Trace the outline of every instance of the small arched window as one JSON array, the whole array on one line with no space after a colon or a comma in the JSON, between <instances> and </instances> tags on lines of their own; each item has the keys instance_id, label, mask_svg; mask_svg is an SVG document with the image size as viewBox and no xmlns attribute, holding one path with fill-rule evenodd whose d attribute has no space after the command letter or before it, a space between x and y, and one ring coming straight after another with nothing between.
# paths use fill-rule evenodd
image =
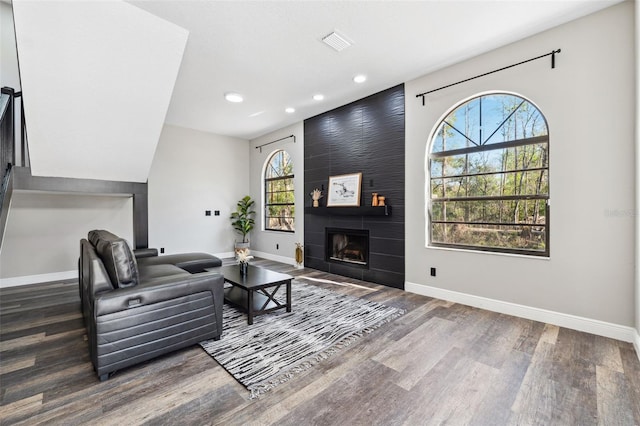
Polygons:
<instances>
[{"instance_id":1,"label":"small arched window","mask_svg":"<svg viewBox=\"0 0 640 426\"><path fill-rule=\"evenodd\" d=\"M436 246L545 256L549 255L549 142L547 123L541 112L530 101L511 94L495 93L476 97L457 106L440 122L431 140L428 162L429 177L427 185L429 192L429 244Z\"/></svg>"},{"instance_id":2,"label":"small arched window","mask_svg":"<svg viewBox=\"0 0 640 426\"><path fill-rule=\"evenodd\" d=\"M265 194L264 222L266 230L289 232L295 232L295 208L293 164L288 153L282 149L274 153L267 161L264 180Z\"/></svg>"}]
</instances>

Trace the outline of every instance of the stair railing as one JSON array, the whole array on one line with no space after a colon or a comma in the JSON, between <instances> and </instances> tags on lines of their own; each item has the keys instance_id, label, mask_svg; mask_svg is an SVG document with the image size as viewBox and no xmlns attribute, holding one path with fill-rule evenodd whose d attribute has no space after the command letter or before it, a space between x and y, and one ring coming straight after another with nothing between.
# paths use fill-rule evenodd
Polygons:
<instances>
[{"instance_id":1,"label":"stair railing","mask_svg":"<svg viewBox=\"0 0 640 426\"><path fill-rule=\"evenodd\" d=\"M12 182L12 168L16 163L15 116L15 98L21 95L11 88L7 87L0 88L0 169L2 172L2 180L0 188L0 247L2 243L9 207L13 187ZM23 166L25 163L26 141L21 144L21 155ZM20 123L24 123L23 116Z\"/></svg>"}]
</instances>

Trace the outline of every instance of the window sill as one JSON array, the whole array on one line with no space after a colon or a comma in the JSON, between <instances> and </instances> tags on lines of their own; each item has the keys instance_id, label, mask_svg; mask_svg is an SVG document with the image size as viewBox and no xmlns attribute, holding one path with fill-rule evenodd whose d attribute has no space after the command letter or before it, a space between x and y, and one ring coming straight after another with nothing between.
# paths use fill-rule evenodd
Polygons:
<instances>
[{"instance_id":1,"label":"window sill","mask_svg":"<svg viewBox=\"0 0 640 426\"><path fill-rule=\"evenodd\" d=\"M538 255L532 255L516 253L500 252L496 251L478 250L467 249L461 248L447 247L427 245L424 247L431 250L436 250L457 252L474 254L489 255L493 255L511 257L515 257L519 258L537 260L551 260L550 256Z\"/></svg>"}]
</instances>

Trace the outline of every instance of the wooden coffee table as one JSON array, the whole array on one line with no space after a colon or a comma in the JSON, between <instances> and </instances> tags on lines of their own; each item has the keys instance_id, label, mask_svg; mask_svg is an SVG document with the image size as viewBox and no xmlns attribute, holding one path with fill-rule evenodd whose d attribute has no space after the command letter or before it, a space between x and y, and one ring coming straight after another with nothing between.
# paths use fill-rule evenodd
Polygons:
<instances>
[{"instance_id":1,"label":"wooden coffee table","mask_svg":"<svg viewBox=\"0 0 640 426\"><path fill-rule=\"evenodd\" d=\"M291 312L291 286L292 276L263 268L249 265L247 275L241 277L238 265L229 265L215 268L207 268L206 271L214 271L222 274L226 282L233 286L225 289L225 301L247 313L249 325L253 324L254 316L286 308L286 312ZM275 299L275 295L283 285L286 289L286 303L282 303Z\"/></svg>"}]
</instances>

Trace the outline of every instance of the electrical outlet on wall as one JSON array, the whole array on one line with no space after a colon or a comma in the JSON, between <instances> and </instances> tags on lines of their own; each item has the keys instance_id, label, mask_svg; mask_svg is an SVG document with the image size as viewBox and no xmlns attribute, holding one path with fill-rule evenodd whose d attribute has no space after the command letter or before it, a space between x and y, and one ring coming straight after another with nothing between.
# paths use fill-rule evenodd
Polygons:
<instances>
[{"instance_id":1,"label":"electrical outlet on wall","mask_svg":"<svg viewBox=\"0 0 640 426\"><path fill-rule=\"evenodd\" d=\"M160 253L163 254L165 251L164 247L161 247L160 249Z\"/></svg>"},{"instance_id":2,"label":"electrical outlet on wall","mask_svg":"<svg viewBox=\"0 0 640 426\"><path fill-rule=\"evenodd\" d=\"M436 277L436 269L435 267L431 267L430 270L430 274L432 277Z\"/></svg>"}]
</instances>

